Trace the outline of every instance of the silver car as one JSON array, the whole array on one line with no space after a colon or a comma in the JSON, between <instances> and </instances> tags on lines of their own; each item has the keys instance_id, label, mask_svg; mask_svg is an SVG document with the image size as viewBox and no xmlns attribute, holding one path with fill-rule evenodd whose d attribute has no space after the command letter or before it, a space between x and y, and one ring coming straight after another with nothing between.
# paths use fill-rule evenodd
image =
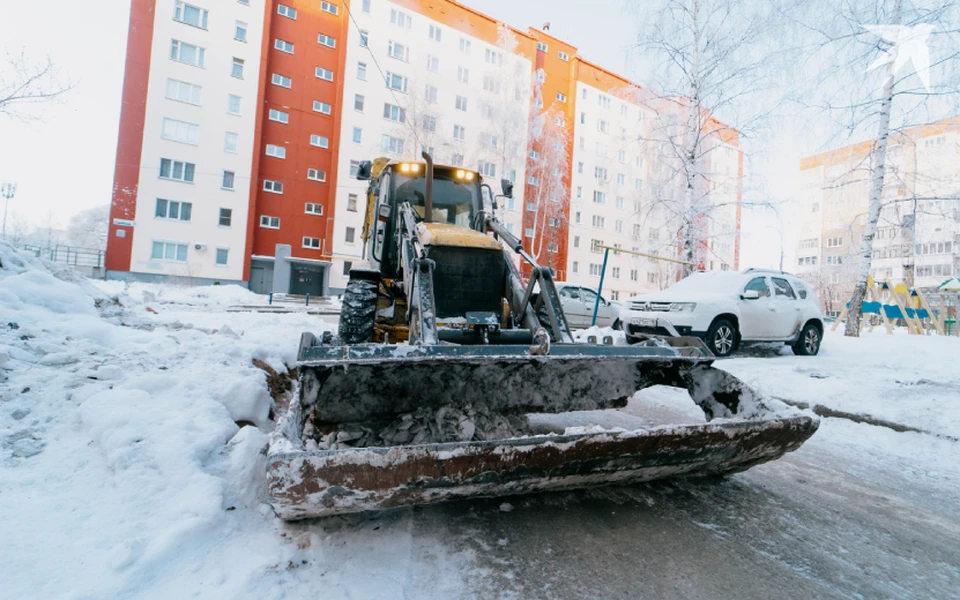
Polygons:
<instances>
[{"instance_id":1,"label":"silver car","mask_svg":"<svg viewBox=\"0 0 960 600\"><path fill-rule=\"evenodd\" d=\"M597 297L595 290L577 285L557 282L556 287L558 291L564 313L571 328L576 329L590 328ZM601 296L597 312L596 326L603 327L621 328L620 315L621 308L620 304L606 299Z\"/></svg>"}]
</instances>

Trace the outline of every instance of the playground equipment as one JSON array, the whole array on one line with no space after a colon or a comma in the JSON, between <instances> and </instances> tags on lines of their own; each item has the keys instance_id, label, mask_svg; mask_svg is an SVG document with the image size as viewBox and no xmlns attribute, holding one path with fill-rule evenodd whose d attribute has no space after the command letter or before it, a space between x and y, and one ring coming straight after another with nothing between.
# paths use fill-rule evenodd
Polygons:
<instances>
[{"instance_id":1,"label":"playground equipment","mask_svg":"<svg viewBox=\"0 0 960 600\"><path fill-rule=\"evenodd\" d=\"M954 316L950 326L955 326L956 310L956 302L949 302L948 294L934 294L936 309L931 305L929 293L925 294L914 288L908 288L903 282L892 284L888 281L876 282L871 276L867 283L867 293L862 304L861 314L872 318L861 320L861 332L870 320L868 332L872 332L878 323L882 323L888 334L892 334L898 321L902 321L909 334L925 335L932 329L940 335L949 335L946 322L949 315ZM843 309L832 328L834 331L848 314L849 302Z\"/></svg>"}]
</instances>

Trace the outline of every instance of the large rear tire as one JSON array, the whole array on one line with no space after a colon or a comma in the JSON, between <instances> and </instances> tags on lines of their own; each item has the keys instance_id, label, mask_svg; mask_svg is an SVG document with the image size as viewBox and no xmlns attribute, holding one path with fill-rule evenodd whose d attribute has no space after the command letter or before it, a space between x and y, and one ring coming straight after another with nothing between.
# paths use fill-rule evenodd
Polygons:
<instances>
[{"instance_id":1,"label":"large rear tire","mask_svg":"<svg viewBox=\"0 0 960 600\"><path fill-rule=\"evenodd\" d=\"M379 280L379 273L375 271L357 269L350 271L350 278L344 293L340 317L338 334L344 344L360 344L372 342L376 315Z\"/></svg>"}]
</instances>

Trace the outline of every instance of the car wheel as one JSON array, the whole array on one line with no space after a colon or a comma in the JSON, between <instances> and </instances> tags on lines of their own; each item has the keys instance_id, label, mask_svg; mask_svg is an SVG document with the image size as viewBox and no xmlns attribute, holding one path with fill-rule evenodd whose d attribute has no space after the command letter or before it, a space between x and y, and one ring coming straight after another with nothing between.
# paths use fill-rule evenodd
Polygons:
<instances>
[{"instance_id":1,"label":"car wheel","mask_svg":"<svg viewBox=\"0 0 960 600\"><path fill-rule=\"evenodd\" d=\"M621 319L616 319L612 325L612 329L617 330L621 330L622 328L622 324L620 320Z\"/></svg>"},{"instance_id":2,"label":"car wheel","mask_svg":"<svg viewBox=\"0 0 960 600\"><path fill-rule=\"evenodd\" d=\"M801 356L813 356L818 354L822 340L822 335L819 328L814 323L809 323L804 326L798 339L792 346L793 353Z\"/></svg>"},{"instance_id":3,"label":"car wheel","mask_svg":"<svg viewBox=\"0 0 960 600\"><path fill-rule=\"evenodd\" d=\"M716 319L707 331L706 341L709 348L717 357L726 357L731 355L736 347L737 335L737 330L735 325L728 319Z\"/></svg>"}]
</instances>

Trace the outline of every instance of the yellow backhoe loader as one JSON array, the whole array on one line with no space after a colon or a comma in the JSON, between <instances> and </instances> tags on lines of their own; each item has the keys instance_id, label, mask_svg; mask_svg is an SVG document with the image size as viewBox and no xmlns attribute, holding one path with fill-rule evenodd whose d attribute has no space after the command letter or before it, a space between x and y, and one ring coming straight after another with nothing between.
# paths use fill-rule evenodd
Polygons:
<instances>
[{"instance_id":1,"label":"yellow backhoe loader","mask_svg":"<svg viewBox=\"0 0 960 600\"><path fill-rule=\"evenodd\" d=\"M819 427L816 418L761 398L735 377L712 366L714 357L698 339L686 338L651 339L636 345L614 345L611 338L576 343L563 313L550 268L542 268L495 216L497 199L512 195L512 183L501 181L502 196L495 196L477 172L460 167L436 166L426 152L422 162L378 160L361 162L357 178L369 181L363 238L365 263L354 264L344 296L338 335L303 333L298 355L299 393L277 424L268 449L268 489L275 509L286 520L470 498L643 481L672 476L714 475L741 471L798 448ZM539 414L623 408L637 391L656 385L682 387L703 410L707 423L626 428L577 427L540 431L531 424ZM523 260L532 275L525 281L516 265Z\"/></svg>"}]
</instances>

